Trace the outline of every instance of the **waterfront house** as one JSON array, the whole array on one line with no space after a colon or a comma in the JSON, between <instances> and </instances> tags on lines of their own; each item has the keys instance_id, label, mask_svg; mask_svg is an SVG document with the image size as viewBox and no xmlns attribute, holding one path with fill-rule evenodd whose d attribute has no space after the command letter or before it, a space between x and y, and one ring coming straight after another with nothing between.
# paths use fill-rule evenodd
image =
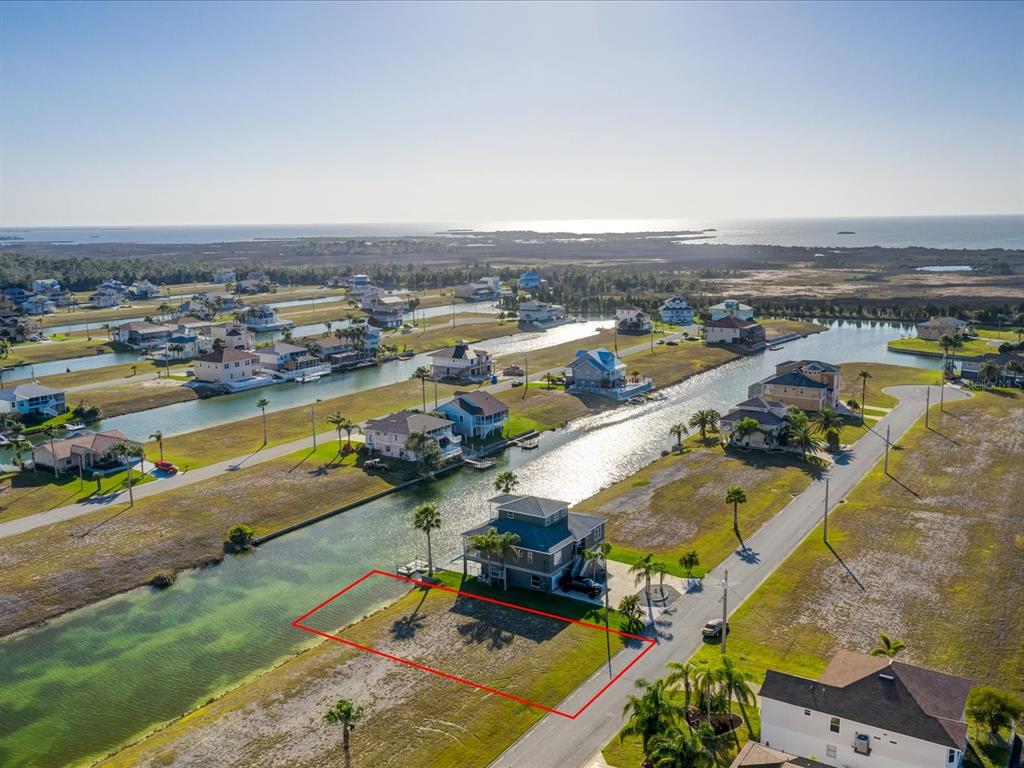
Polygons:
<instances>
[{"instance_id":1,"label":"waterfront house","mask_svg":"<svg viewBox=\"0 0 1024 768\"><path fill-rule=\"evenodd\" d=\"M583 551L597 546L605 537L605 522L603 518L591 515L569 512L569 502L532 496L502 494L489 500L496 505L495 515L484 524L462 532L464 561L479 564L481 580L547 592L555 591L564 573L578 574L583 568ZM511 533L520 537L514 554L508 553L502 563L502 553L486 552L475 548L470 541L472 537L485 534L492 528L501 534Z\"/></svg>"},{"instance_id":2,"label":"waterfront house","mask_svg":"<svg viewBox=\"0 0 1024 768\"><path fill-rule=\"evenodd\" d=\"M31 297L20 305L21 312L31 315L41 315L51 313L56 310L56 306L49 296L39 294Z\"/></svg>"},{"instance_id":3,"label":"waterfront house","mask_svg":"<svg viewBox=\"0 0 1024 768\"><path fill-rule=\"evenodd\" d=\"M161 360L179 360L192 358L206 353L212 350L213 342L209 335L182 325L178 325L165 345L153 351L152 356Z\"/></svg>"},{"instance_id":4,"label":"waterfront house","mask_svg":"<svg viewBox=\"0 0 1024 768\"><path fill-rule=\"evenodd\" d=\"M370 282L370 278L364 274L358 274L352 276L349 280L349 289L352 294L361 296L368 293L378 292L380 290Z\"/></svg>"},{"instance_id":5,"label":"waterfront house","mask_svg":"<svg viewBox=\"0 0 1024 768\"><path fill-rule=\"evenodd\" d=\"M385 291L379 287L368 285L363 290L358 293L361 309L367 312L371 310L376 300L385 295Z\"/></svg>"},{"instance_id":6,"label":"waterfront house","mask_svg":"<svg viewBox=\"0 0 1024 768\"><path fill-rule=\"evenodd\" d=\"M290 379L309 375L330 373L330 367L313 356L306 347L301 347L284 342L276 342L266 347L257 349L256 353L259 358L261 369L274 371L283 377Z\"/></svg>"},{"instance_id":7,"label":"waterfront house","mask_svg":"<svg viewBox=\"0 0 1024 768\"><path fill-rule=\"evenodd\" d=\"M502 291L499 277L492 276L481 278L470 283L455 286L453 290L454 297L470 301L485 301L500 298Z\"/></svg>"},{"instance_id":8,"label":"waterfront house","mask_svg":"<svg viewBox=\"0 0 1024 768\"><path fill-rule=\"evenodd\" d=\"M954 336L968 335L972 327L969 322L952 317L941 316L933 317L928 321L915 324L919 339L938 341L945 335Z\"/></svg>"},{"instance_id":9,"label":"waterfront house","mask_svg":"<svg viewBox=\"0 0 1024 768\"><path fill-rule=\"evenodd\" d=\"M38 323L16 312L0 312L0 339L18 343L40 338L40 331Z\"/></svg>"},{"instance_id":10,"label":"waterfront house","mask_svg":"<svg viewBox=\"0 0 1024 768\"><path fill-rule=\"evenodd\" d=\"M34 293L19 287L8 287L3 289L3 297L13 305L17 306L27 301L33 297Z\"/></svg>"},{"instance_id":11,"label":"waterfront house","mask_svg":"<svg viewBox=\"0 0 1024 768\"><path fill-rule=\"evenodd\" d=\"M981 368L987 363L993 363L998 368L998 375L990 379L987 383L999 386L1024 388L1024 354L1016 353L991 353L969 358L959 358L960 374L962 378L969 381L982 382Z\"/></svg>"},{"instance_id":12,"label":"waterfront house","mask_svg":"<svg viewBox=\"0 0 1024 768\"><path fill-rule=\"evenodd\" d=\"M438 410L452 421L454 433L472 439L485 439L494 435L501 435L509 418L509 407L503 402L486 391L456 393L450 401L440 406Z\"/></svg>"},{"instance_id":13,"label":"waterfront house","mask_svg":"<svg viewBox=\"0 0 1024 768\"><path fill-rule=\"evenodd\" d=\"M972 681L891 659L842 650L833 657L818 681L769 669L760 690L761 710L761 740L765 745L794 754L815 756L848 768L934 768L938 766L960 767L967 747L966 702Z\"/></svg>"},{"instance_id":14,"label":"waterfront house","mask_svg":"<svg viewBox=\"0 0 1024 768\"><path fill-rule=\"evenodd\" d=\"M124 294L120 291L105 284L99 287L90 297L90 305L96 308L110 308L119 307L123 300Z\"/></svg>"},{"instance_id":15,"label":"waterfront house","mask_svg":"<svg viewBox=\"0 0 1024 768\"><path fill-rule=\"evenodd\" d=\"M703 325L706 344L727 343L755 347L764 345L765 334L763 326L754 321L732 316L727 316L720 319L710 321Z\"/></svg>"},{"instance_id":16,"label":"waterfront house","mask_svg":"<svg viewBox=\"0 0 1024 768\"><path fill-rule=\"evenodd\" d=\"M693 323L694 311L685 298L678 295L673 295L662 304L659 310L660 317L663 322L676 325L689 325Z\"/></svg>"},{"instance_id":17,"label":"waterfront house","mask_svg":"<svg viewBox=\"0 0 1024 768\"><path fill-rule=\"evenodd\" d=\"M381 455L411 462L419 461L421 457L420 453L406 447L406 442L412 434L423 434L437 444L444 462L457 461L462 457L461 439L454 431L454 425L450 420L432 415L411 411L401 411L385 417L367 421L363 428L367 449Z\"/></svg>"},{"instance_id":18,"label":"waterfront house","mask_svg":"<svg viewBox=\"0 0 1024 768\"><path fill-rule=\"evenodd\" d=\"M260 358L255 354L242 350L226 346L217 348L210 352L197 358L193 361L194 369L194 381L212 384L230 385L234 382L238 382L252 379L260 367Z\"/></svg>"},{"instance_id":19,"label":"waterfront house","mask_svg":"<svg viewBox=\"0 0 1024 768\"><path fill-rule=\"evenodd\" d=\"M480 382L485 380L493 374L493 362L489 354L484 349L471 349L466 341L460 341L455 346L439 350L430 354L432 378L437 381L472 382Z\"/></svg>"},{"instance_id":20,"label":"waterfront house","mask_svg":"<svg viewBox=\"0 0 1024 768\"><path fill-rule=\"evenodd\" d=\"M525 290L533 290L542 287L545 282L537 271L526 271L519 276L518 283L518 288Z\"/></svg>"},{"instance_id":21,"label":"waterfront house","mask_svg":"<svg viewBox=\"0 0 1024 768\"><path fill-rule=\"evenodd\" d=\"M635 306L628 306L616 309L616 322L619 333L626 333L639 334L650 333L652 328L652 321L651 316L640 308Z\"/></svg>"},{"instance_id":22,"label":"waterfront house","mask_svg":"<svg viewBox=\"0 0 1024 768\"><path fill-rule=\"evenodd\" d=\"M295 324L289 320L280 320L273 308L266 305L247 308L240 316L239 321L245 325L248 329L256 333L275 331L291 327Z\"/></svg>"},{"instance_id":23,"label":"waterfront house","mask_svg":"<svg viewBox=\"0 0 1024 768\"><path fill-rule=\"evenodd\" d=\"M127 294L133 298L142 299L147 299L155 297L159 294L159 287L146 279L142 279L134 282L127 288Z\"/></svg>"},{"instance_id":24,"label":"waterfront house","mask_svg":"<svg viewBox=\"0 0 1024 768\"><path fill-rule=\"evenodd\" d=\"M135 447L141 447L141 443L129 439L120 431L114 429L101 432L85 431L72 437L53 441L52 447L49 440L42 441L33 450L32 457L36 470L45 469L70 472L111 469L123 465L122 460L114 455L114 448L120 443Z\"/></svg>"},{"instance_id":25,"label":"waterfront house","mask_svg":"<svg viewBox=\"0 0 1024 768\"><path fill-rule=\"evenodd\" d=\"M776 366L776 373L749 386L748 397L762 397L769 400L779 401L788 406L793 405L805 411L816 412L827 406L834 408L840 407L839 398L841 384L840 379L840 367L816 360L784 361Z\"/></svg>"},{"instance_id":26,"label":"waterfront house","mask_svg":"<svg viewBox=\"0 0 1024 768\"><path fill-rule=\"evenodd\" d=\"M218 284L231 283L235 282L236 276L234 271L229 269L225 269L216 271L213 277L213 282Z\"/></svg>"},{"instance_id":27,"label":"waterfront house","mask_svg":"<svg viewBox=\"0 0 1024 768\"><path fill-rule=\"evenodd\" d=\"M67 411L65 391L34 383L22 383L0 390L0 413L9 414L36 419L48 419L63 413Z\"/></svg>"},{"instance_id":28,"label":"waterfront house","mask_svg":"<svg viewBox=\"0 0 1024 768\"><path fill-rule=\"evenodd\" d=\"M375 296L370 305L370 323L378 327L388 329L397 328L402 325L404 315L408 309L408 303L398 295Z\"/></svg>"},{"instance_id":29,"label":"waterfront house","mask_svg":"<svg viewBox=\"0 0 1024 768\"><path fill-rule=\"evenodd\" d=\"M566 312L564 306L540 301L524 301L519 303L518 314L520 323L543 326L564 321L566 317Z\"/></svg>"},{"instance_id":30,"label":"waterfront house","mask_svg":"<svg viewBox=\"0 0 1024 768\"><path fill-rule=\"evenodd\" d=\"M758 450L776 450L784 447L789 424L787 407L784 403L759 397L754 397L738 404L720 418L719 429L721 438L734 447ZM745 419L751 419L757 422L758 426L757 430L749 434L740 434L736 428Z\"/></svg>"},{"instance_id":31,"label":"waterfront house","mask_svg":"<svg viewBox=\"0 0 1024 768\"><path fill-rule=\"evenodd\" d=\"M714 321L729 317L734 317L741 320L752 320L754 312L752 307L733 299L727 299L717 304L713 305L709 308L711 320Z\"/></svg>"},{"instance_id":32,"label":"waterfront house","mask_svg":"<svg viewBox=\"0 0 1024 768\"><path fill-rule=\"evenodd\" d=\"M625 363L613 353L603 347L591 350L578 350L574 359L569 364L566 374L566 386L568 392L576 394L594 394L622 401L644 393L652 388L650 378L627 376Z\"/></svg>"},{"instance_id":33,"label":"waterfront house","mask_svg":"<svg viewBox=\"0 0 1024 768\"><path fill-rule=\"evenodd\" d=\"M116 326L113 333L115 341L138 350L159 346L168 343L175 330L173 326L162 324L156 324L143 321L133 321Z\"/></svg>"},{"instance_id":34,"label":"waterfront house","mask_svg":"<svg viewBox=\"0 0 1024 768\"><path fill-rule=\"evenodd\" d=\"M250 349L254 346L255 340L254 334L240 323L229 322L210 326L210 335L214 345L238 349Z\"/></svg>"},{"instance_id":35,"label":"waterfront house","mask_svg":"<svg viewBox=\"0 0 1024 768\"><path fill-rule=\"evenodd\" d=\"M54 279L37 279L32 281L32 292L36 294L49 294L61 292L61 286L58 280Z\"/></svg>"}]
</instances>

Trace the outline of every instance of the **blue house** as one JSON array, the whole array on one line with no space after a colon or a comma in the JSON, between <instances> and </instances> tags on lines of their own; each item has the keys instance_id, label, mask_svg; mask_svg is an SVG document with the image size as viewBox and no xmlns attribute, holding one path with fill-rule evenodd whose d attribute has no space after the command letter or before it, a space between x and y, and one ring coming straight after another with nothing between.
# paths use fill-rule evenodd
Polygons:
<instances>
[{"instance_id":1,"label":"blue house","mask_svg":"<svg viewBox=\"0 0 1024 768\"><path fill-rule=\"evenodd\" d=\"M543 281L539 273L532 271L527 271L520 276L518 282L518 287L525 290L534 289L541 287Z\"/></svg>"},{"instance_id":2,"label":"blue house","mask_svg":"<svg viewBox=\"0 0 1024 768\"><path fill-rule=\"evenodd\" d=\"M653 387L650 378L635 376L627 376L625 363L612 352L603 347L591 350L578 350L566 373L567 392L578 394L594 394L613 399L623 401L646 392Z\"/></svg>"},{"instance_id":3,"label":"blue house","mask_svg":"<svg viewBox=\"0 0 1024 768\"><path fill-rule=\"evenodd\" d=\"M0 390L0 413L4 413L43 418L49 418L64 413L67 409L64 391L33 383L24 383Z\"/></svg>"},{"instance_id":4,"label":"blue house","mask_svg":"<svg viewBox=\"0 0 1024 768\"><path fill-rule=\"evenodd\" d=\"M538 497L503 494L488 500L497 506L496 515L485 524L463 532L464 561L479 564L481 580L502 582L506 585L549 592L555 590L564 573L579 574L584 564L582 553L586 549L592 549L605 538L605 522L602 517L568 512L569 502ZM512 533L519 537L519 543L502 559L501 553L483 551L472 546L471 537L487 534L490 529L503 533Z\"/></svg>"},{"instance_id":5,"label":"blue house","mask_svg":"<svg viewBox=\"0 0 1024 768\"><path fill-rule=\"evenodd\" d=\"M494 434L501 434L509 418L509 407L499 399L484 391L458 393L448 402L440 406L437 410L445 415L454 425L453 430L456 434L473 439L486 438Z\"/></svg>"}]
</instances>

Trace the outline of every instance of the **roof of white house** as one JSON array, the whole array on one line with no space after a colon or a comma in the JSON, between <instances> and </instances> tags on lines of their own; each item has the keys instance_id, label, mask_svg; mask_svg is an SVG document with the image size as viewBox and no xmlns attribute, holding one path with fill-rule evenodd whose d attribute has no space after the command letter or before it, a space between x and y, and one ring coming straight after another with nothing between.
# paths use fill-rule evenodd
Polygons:
<instances>
[{"instance_id":1,"label":"roof of white house","mask_svg":"<svg viewBox=\"0 0 1024 768\"><path fill-rule=\"evenodd\" d=\"M400 411L378 419L372 419L366 422L365 428L389 434L406 435L434 430L452 425L450 420L430 415L412 411Z\"/></svg>"},{"instance_id":2,"label":"roof of white house","mask_svg":"<svg viewBox=\"0 0 1024 768\"><path fill-rule=\"evenodd\" d=\"M956 749L963 749L967 726L962 719L967 696L973 684L969 680L897 661L848 651L841 651L835 655L818 682L768 669L760 692L761 696L894 732Z\"/></svg>"},{"instance_id":3,"label":"roof of white house","mask_svg":"<svg viewBox=\"0 0 1024 768\"><path fill-rule=\"evenodd\" d=\"M470 357L470 351L475 356L482 356L487 354L486 350L478 349L471 350L467 342L459 341L455 346L438 350L430 354L431 358L448 359L466 359Z\"/></svg>"},{"instance_id":4,"label":"roof of white house","mask_svg":"<svg viewBox=\"0 0 1024 768\"><path fill-rule=\"evenodd\" d=\"M118 443L122 442L132 445L139 445L138 441L132 441L118 430L114 429L103 432L85 432L70 438L54 441L53 446L53 454L55 459L62 459L70 457L75 452L89 452L99 454L105 453ZM49 450L50 446L49 442L44 442L37 446L36 450L42 449Z\"/></svg>"},{"instance_id":5,"label":"roof of white house","mask_svg":"<svg viewBox=\"0 0 1024 768\"><path fill-rule=\"evenodd\" d=\"M19 400L63 394L64 390L57 389L34 383L23 383L0 390L0 400L11 402L15 402Z\"/></svg>"},{"instance_id":6,"label":"roof of white house","mask_svg":"<svg viewBox=\"0 0 1024 768\"><path fill-rule=\"evenodd\" d=\"M711 309L721 309L725 310L730 309L734 309L742 311L750 310L754 309L750 306L742 303L734 299L727 299L712 306Z\"/></svg>"},{"instance_id":7,"label":"roof of white house","mask_svg":"<svg viewBox=\"0 0 1024 768\"><path fill-rule=\"evenodd\" d=\"M258 353L263 354L284 355L297 353L306 351L305 348L284 342L275 342L267 347L257 350Z\"/></svg>"},{"instance_id":8,"label":"roof of white house","mask_svg":"<svg viewBox=\"0 0 1024 768\"><path fill-rule=\"evenodd\" d=\"M669 298L662 304L662 308L671 308L680 309L689 307L688 301L680 295L674 295Z\"/></svg>"},{"instance_id":9,"label":"roof of white house","mask_svg":"<svg viewBox=\"0 0 1024 768\"><path fill-rule=\"evenodd\" d=\"M175 329L170 326L162 324L156 324L143 321L132 321L117 326L117 331L135 331L148 333L163 332L170 332Z\"/></svg>"},{"instance_id":10,"label":"roof of white house","mask_svg":"<svg viewBox=\"0 0 1024 768\"><path fill-rule=\"evenodd\" d=\"M229 347L221 347L199 357L195 358L195 362L220 363L224 363L247 360L258 360L258 356L248 352Z\"/></svg>"},{"instance_id":11,"label":"roof of white house","mask_svg":"<svg viewBox=\"0 0 1024 768\"><path fill-rule=\"evenodd\" d=\"M720 319L707 322L704 327L729 328L734 328L743 329L752 327L759 324L752 320L744 320L730 315Z\"/></svg>"}]
</instances>

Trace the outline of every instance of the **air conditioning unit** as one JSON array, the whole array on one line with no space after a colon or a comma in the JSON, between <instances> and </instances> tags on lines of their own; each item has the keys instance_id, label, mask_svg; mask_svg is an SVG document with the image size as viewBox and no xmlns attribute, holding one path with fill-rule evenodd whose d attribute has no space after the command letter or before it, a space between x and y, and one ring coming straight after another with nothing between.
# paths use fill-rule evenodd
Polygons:
<instances>
[{"instance_id":1,"label":"air conditioning unit","mask_svg":"<svg viewBox=\"0 0 1024 768\"><path fill-rule=\"evenodd\" d=\"M859 754L866 755L870 755L871 751L870 740L870 736L866 734L857 733L855 738L854 747L854 751Z\"/></svg>"}]
</instances>

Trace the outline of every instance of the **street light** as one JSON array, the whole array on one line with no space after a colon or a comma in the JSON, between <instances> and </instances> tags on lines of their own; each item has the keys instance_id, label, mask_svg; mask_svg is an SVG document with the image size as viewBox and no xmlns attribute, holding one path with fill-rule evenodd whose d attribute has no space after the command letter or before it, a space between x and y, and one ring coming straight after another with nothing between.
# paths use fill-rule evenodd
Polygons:
<instances>
[{"instance_id":1,"label":"street light","mask_svg":"<svg viewBox=\"0 0 1024 768\"><path fill-rule=\"evenodd\" d=\"M311 411L311 423L313 446L313 450L315 451L317 447L316 433L315 418L315 404L321 402L321 399L317 398L314 404L312 402L310 407Z\"/></svg>"}]
</instances>

